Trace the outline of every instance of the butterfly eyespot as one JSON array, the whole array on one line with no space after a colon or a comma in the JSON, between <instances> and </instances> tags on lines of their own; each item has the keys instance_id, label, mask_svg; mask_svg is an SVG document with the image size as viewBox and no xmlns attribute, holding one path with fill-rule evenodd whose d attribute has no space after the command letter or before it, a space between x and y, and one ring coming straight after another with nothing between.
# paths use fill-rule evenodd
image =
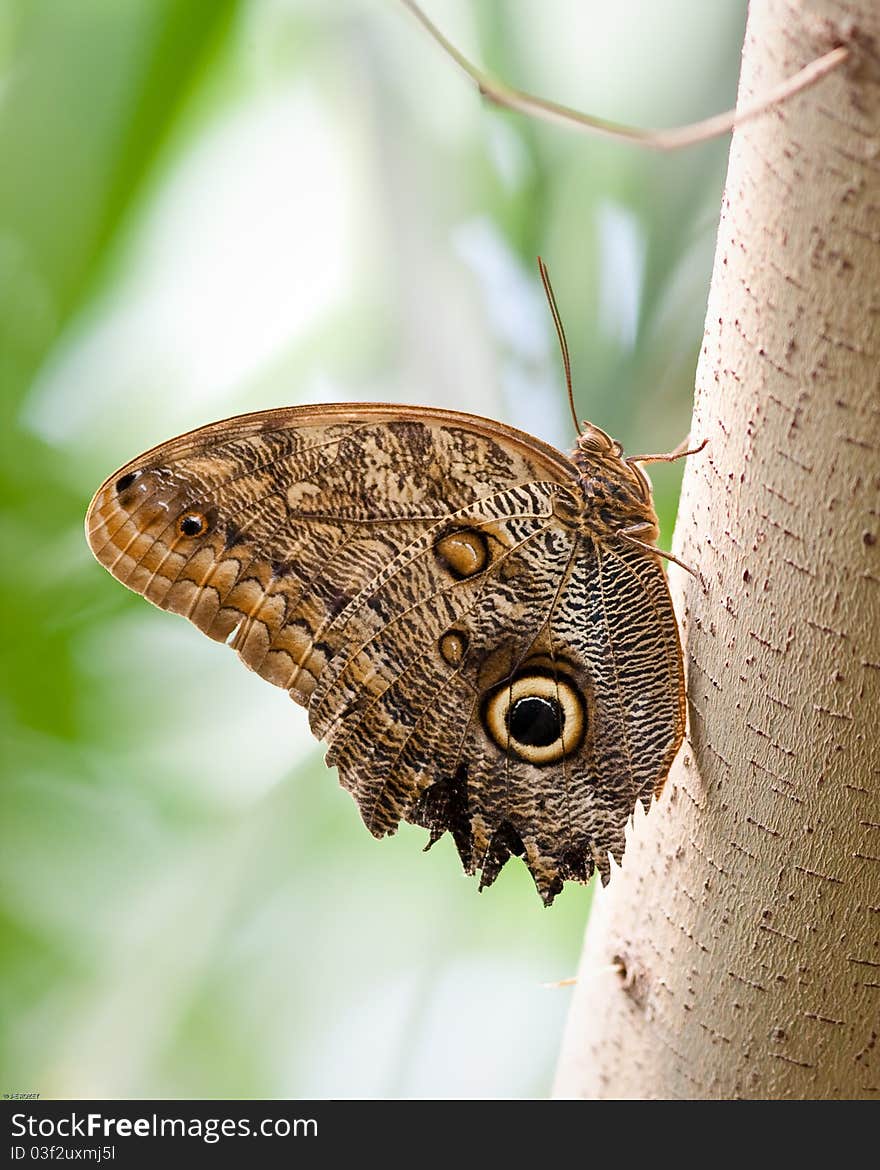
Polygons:
<instances>
[{"instance_id":1,"label":"butterfly eyespot","mask_svg":"<svg viewBox=\"0 0 880 1170\"><path fill-rule=\"evenodd\" d=\"M489 552L486 537L481 533L472 529L464 529L448 534L437 541L434 547L435 554L443 565L458 579L465 579L483 571L489 563Z\"/></svg>"},{"instance_id":2,"label":"butterfly eyespot","mask_svg":"<svg viewBox=\"0 0 880 1170\"><path fill-rule=\"evenodd\" d=\"M565 719L564 713L558 701L554 698L547 698L537 695L529 695L519 699L509 706L506 717L507 726L511 736L515 741L526 746L545 747L555 742L562 735Z\"/></svg>"},{"instance_id":3,"label":"butterfly eyespot","mask_svg":"<svg viewBox=\"0 0 880 1170\"><path fill-rule=\"evenodd\" d=\"M438 646L440 655L448 665L457 666L461 663L466 653L468 645L468 639L466 635L458 631L449 631L439 639Z\"/></svg>"},{"instance_id":4,"label":"butterfly eyespot","mask_svg":"<svg viewBox=\"0 0 880 1170\"><path fill-rule=\"evenodd\" d=\"M115 488L117 494L120 494L129 488L140 476L140 472L135 471L126 474L116 481Z\"/></svg>"},{"instance_id":5,"label":"butterfly eyespot","mask_svg":"<svg viewBox=\"0 0 880 1170\"><path fill-rule=\"evenodd\" d=\"M483 718L486 729L498 748L536 766L555 764L576 750L582 742L586 726L586 709L582 694L567 676L530 672L497 686L489 695L484 705Z\"/></svg>"},{"instance_id":6,"label":"butterfly eyespot","mask_svg":"<svg viewBox=\"0 0 880 1170\"><path fill-rule=\"evenodd\" d=\"M181 515L177 521L177 529L180 535L186 537L194 537L202 535L208 530L208 521L205 515L199 512L190 511Z\"/></svg>"}]
</instances>

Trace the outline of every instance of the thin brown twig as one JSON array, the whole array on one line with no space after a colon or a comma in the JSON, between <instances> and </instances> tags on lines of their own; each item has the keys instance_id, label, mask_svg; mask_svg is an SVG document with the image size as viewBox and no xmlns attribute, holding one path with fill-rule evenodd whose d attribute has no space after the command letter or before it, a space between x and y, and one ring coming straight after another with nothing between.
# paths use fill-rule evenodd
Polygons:
<instances>
[{"instance_id":1,"label":"thin brown twig","mask_svg":"<svg viewBox=\"0 0 880 1170\"><path fill-rule=\"evenodd\" d=\"M497 80L463 55L430 19L415 0L401 0L432 38L475 84L482 95L493 104L557 124L575 127L587 133L612 140L626 142L659 151L670 151L702 143L728 132L760 116L813 85L843 64L850 55L846 46L838 46L812 62L759 98L740 107L685 126L669 129L641 129L587 115L567 106L543 99Z\"/></svg>"}]
</instances>

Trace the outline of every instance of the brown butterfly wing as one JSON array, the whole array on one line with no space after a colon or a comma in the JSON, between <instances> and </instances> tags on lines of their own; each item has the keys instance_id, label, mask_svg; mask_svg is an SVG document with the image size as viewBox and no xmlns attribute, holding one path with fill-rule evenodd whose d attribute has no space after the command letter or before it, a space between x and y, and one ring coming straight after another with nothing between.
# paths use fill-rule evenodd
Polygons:
<instances>
[{"instance_id":1,"label":"brown butterfly wing","mask_svg":"<svg viewBox=\"0 0 880 1170\"><path fill-rule=\"evenodd\" d=\"M159 447L118 471L97 493L87 516L88 541L97 558L122 582L164 609L183 614L212 638L230 643L247 665L309 707L311 729L331 744L329 756L375 835L392 832L402 818L429 828L432 840L450 830L468 873L480 868L484 885L492 882L509 855L522 854L548 903L567 877L585 881L596 865L607 874L607 853L622 853L624 826L637 799L647 799L663 779L683 733L681 654L666 584L657 558L621 541L598 541L578 522L577 470L555 450L501 424L444 411L356 405L270 411L206 427Z\"/></svg>"}]
</instances>

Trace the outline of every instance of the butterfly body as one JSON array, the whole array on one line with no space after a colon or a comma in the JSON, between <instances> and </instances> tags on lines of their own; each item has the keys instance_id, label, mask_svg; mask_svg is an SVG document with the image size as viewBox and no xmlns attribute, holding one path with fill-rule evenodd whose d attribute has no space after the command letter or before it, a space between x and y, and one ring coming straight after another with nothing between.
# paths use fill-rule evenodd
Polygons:
<instances>
[{"instance_id":1,"label":"butterfly body","mask_svg":"<svg viewBox=\"0 0 880 1170\"><path fill-rule=\"evenodd\" d=\"M184 615L213 639L229 643L247 665L308 709L311 730L330 744L327 759L356 799L366 825L379 837L406 820L429 829L431 843L449 830L468 873L481 870L481 885L490 885L509 856L521 854L548 904L567 879L585 881L596 867L607 877L609 853L620 857L633 804L658 792L685 731L683 673L677 628L659 556L648 547L658 533L649 482L603 431L588 425L571 459L532 437L489 419L427 408L353 404L268 411L208 426L158 447L117 471L98 491L87 514L87 538L96 557L122 582L162 608Z\"/></svg>"}]
</instances>

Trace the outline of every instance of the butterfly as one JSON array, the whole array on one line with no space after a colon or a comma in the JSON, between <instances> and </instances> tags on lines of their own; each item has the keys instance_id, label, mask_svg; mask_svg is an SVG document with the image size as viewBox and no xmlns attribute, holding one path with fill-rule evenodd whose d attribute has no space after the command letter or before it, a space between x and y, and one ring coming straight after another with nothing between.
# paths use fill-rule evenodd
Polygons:
<instances>
[{"instance_id":1,"label":"butterfly","mask_svg":"<svg viewBox=\"0 0 880 1170\"><path fill-rule=\"evenodd\" d=\"M161 608L184 616L212 639L229 644L245 664L306 708L312 733L329 744L328 757L374 836L392 834L403 820L428 829L428 847L449 831L468 874L480 872L480 889L492 884L509 857L522 856L546 905L568 880L586 882L597 869L604 880L623 851L625 826L638 800L647 804L660 791L685 731L685 688L678 630L656 542L658 529L648 477L636 461L600 428L586 423L571 457L501 422L448 410L380 404L337 404L270 410L217 422L164 443L122 467L99 488L88 510L85 527L91 551L116 579Z\"/></svg>"}]
</instances>

